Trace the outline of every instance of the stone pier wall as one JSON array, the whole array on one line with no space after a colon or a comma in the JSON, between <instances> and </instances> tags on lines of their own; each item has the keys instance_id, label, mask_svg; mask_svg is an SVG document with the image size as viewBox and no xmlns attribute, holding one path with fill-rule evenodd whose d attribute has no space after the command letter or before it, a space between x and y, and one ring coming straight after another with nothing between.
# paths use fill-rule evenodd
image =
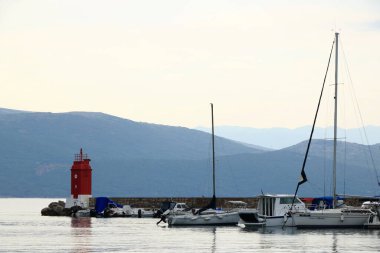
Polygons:
<instances>
[{"instance_id":1,"label":"stone pier wall","mask_svg":"<svg viewBox=\"0 0 380 253\"><path fill-rule=\"evenodd\" d=\"M186 203L189 207L198 208L203 207L210 203L211 198L197 197L176 197L172 198L168 197L161 197L157 198L151 197L110 197L110 199L121 205L130 205L137 208L151 208L156 209L160 207L161 202L166 201L170 201ZM232 207L226 203L229 201L242 201L246 203L248 208L256 208L257 204L257 197L233 197L229 198L225 197L217 198L217 207L225 208ZM361 206L362 202L368 200L373 200L365 198L347 198L345 201L346 204L352 206ZM95 207L95 198L90 198L90 207ZM305 198L304 200L307 205L308 203Z\"/></svg>"},{"instance_id":2,"label":"stone pier wall","mask_svg":"<svg viewBox=\"0 0 380 253\"><path fill-rule=\"evenodd\" d=\"M211 202L211 198L196 197L178 197L174 198L162 197L158 198L146 197L142 198L136 197L110 197L110 199L119 204L124 205L131 205L132 207L145 208L154 208L156 209L160 207L161 202L166 201L170 201L186 203L190 207L199 208L205 206ZM256 207L257 201L257 197L251 197L247 198L217 198L217 207L227 208L230 206L226 203L229 201L242 201L247 203L248 207L252 208ZM90 198L90 206L93 207L95 206L95 198Z\"/></svg>"}]
</instances>

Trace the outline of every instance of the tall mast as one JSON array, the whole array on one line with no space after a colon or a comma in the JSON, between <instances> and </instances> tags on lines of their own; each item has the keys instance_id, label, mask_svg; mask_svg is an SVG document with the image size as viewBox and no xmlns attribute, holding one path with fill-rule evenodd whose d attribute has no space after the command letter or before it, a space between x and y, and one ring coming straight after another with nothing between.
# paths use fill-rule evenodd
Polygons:
<instances>
[{"instance_id":1,"label":"tall mast","mask_svg":"<svg viewBox=\"0 0 380 253\"><path fill-rule=\"evenodd\" d=\"M335 84L335 94L334 98L335 102L334 119L334 137L333 158L333 207L334 209L336 206L337 199L336 190L336 162L337 164L336 158L337 138L337 122L338 120L337 115L338 87L338 41L339 33L335 33Z\"/></svg>"},{"instance_id":2,"label":"tall mast","mask_svg":"<svg viewBox=\"0 0 380 253\"><path fill-rule=\"evenodd\" d=\"M214 139L214 122L213 109L213 105L211 102L211 110L212 126L212 156L213 176L213 198L215 198L215 156Z\"/></svg>"}]
</instances>

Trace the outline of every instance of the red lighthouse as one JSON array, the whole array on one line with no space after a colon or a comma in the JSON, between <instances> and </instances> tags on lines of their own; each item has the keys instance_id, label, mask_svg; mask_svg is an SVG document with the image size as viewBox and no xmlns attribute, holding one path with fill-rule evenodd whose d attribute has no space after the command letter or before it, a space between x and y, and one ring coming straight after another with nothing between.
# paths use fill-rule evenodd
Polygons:
<instances>
[{"instance_id":1,"label":"red lighthouse","mask_svg":"<svg viewBox=\"0 0 380 253\"><path fill-rule=\"evenodd\" d=\"M90 160L87 154L83 154L82 149L80 149L80 153L75 155L75 159L72 166L71 171L71 199L67 199L66 207L76 206L75 205L84 207L88 207L89 203L89 199L92 193L92 169L90 165Z\"/></svg>"}]
</instances>

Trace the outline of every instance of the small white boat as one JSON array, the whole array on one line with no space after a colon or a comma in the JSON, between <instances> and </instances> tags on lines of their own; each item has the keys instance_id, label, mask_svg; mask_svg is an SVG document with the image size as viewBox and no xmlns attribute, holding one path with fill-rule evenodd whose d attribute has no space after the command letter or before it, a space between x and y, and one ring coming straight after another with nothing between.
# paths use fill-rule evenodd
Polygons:
<instances>
[{"instance_id":1,"label":"small white boat","mask_svg":"<svg viewBox=\"0 0 380 253\"><path fill-rule=\"evenodd\" d=\"M224 225L222 226L231 225L237 225L240 218L238 212L234 211L235 212L228 212L218 211L213 210L215 213L210 213L210 211L204 214L193 214L191 213L183 215L168 215L168 222L169 226L192 226L196 225L200 226L213 225Z\"/></svg>"},{"instance_id":2,"label":"small white boat","mask_svg":"<svg viewBox=\"0 0 380 253\"><path fill-rule=\"evenodd\" d=\"M237 225L240 219L239 215L239 211L246 208L247 204L242 201L228 201L226 211L221 210L207 209L203 211L199 210L195 212L187 212L181 215L171 213L168 217L168 222L170 226L177 226L181 225L185 226L194 225Z\"/></svg>"},{"instance_id":3,"label":"small white boat","mask_svg":"<svg viewBox=\"0 0 380 253\"><path fill-rule=\"evenodd\" d=\"M103 217L107 218L122 217L131 217L132 215L127 208L121 207L113 203L109 203L108 206L109 207L106 207L102 213L103 213Z\"/></svg>"},{"instance_id":4,"label":"small white boat","mask_svg":"<svg viewBox=\"0 0 380 253\"><path fill-rule=\"evenodd\" d=\"M293 201L293 195L285 194L269 195L271 194L264 194L259 196L258 197L258 202L257 209L243 209L238 212L240 218L239 225L243 225L246 227L259 227L264 226L268 227L285 226L294 226L292 219L292 217L288 215ZM294 200L292 211L298 211L305 210L306 208L304 203L297 197Z\"/></svg>"},{"instance_id":5,"label":"small white boat","mask_svg":"<svg viewBox=\"0 0 380 253\"><path fill-rule=\"evenodd\" d=\"M129 205L123 205L123 209L127 217L147 218L153 218L154 212L153 210L149 210L142 208L133 208Z\"/></svg>"}]
</instances>

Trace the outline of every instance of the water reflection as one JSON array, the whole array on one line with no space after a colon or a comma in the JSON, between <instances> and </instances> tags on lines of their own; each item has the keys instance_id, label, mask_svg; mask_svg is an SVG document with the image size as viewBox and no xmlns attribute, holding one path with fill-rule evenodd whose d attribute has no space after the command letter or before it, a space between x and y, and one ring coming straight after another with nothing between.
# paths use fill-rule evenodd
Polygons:
<instances>
[{"instance_id":1,"label":"water reflection","mask_svg":"<svg viewBox=\"0 0 380 253\"><path fill-rule=\"evenodd\" d=\"M134 225L141 226L135 231L147 231L147 234L140 238L149 238L150 245L157 245L169 252L197 252L201 253L234 252L312 252L354 252L361 248L367 251L377 252L380 246L379 231L371 231L359 229L334 229L304 230L288 227L283 228L279 227L247 228L235 227L166 227L156 226L154 221L147 220L143 223ZM152 248L138 247L134 243L133 249L137 252L153 252ZM150 226L149 223L160 229L154 230L155 236L150 238L151 233L145 228ZM93 226L98 227L98 223Z\"/></svg>"},{"instance_id":2,"label":"water reflection","mask_svg":"<svg viewBox=\"0 0 380 253\"><path fill-rule=\"evenodd\" d=\"M337 249L337 236L335 232L333 232L332 237L333 242L332 245L332 252L338 252Z\"/></svg>"},{"instance_id":3,"label":"water reflection","mask_svg":"<svg viewBox=\"0 0 380 253\"><path fill-rule=\"evenodd\" d=\"M211 253L215 253L216 251L216 229L218 228L214 227L212 229L212 242L211 249Z\"/></svg>"},{"instance_id":4,"label":"water reflection","mask_svg":"<svg viewBox=\"0 0 380 253\"><path fill-rule=\"evenodd\" d=\"M241 229L245 232L257 232L261 234L296 234L297 232L297 228L293 227L267 227L263 226L261 227L244 227Z\"/></svg>"},{"instance_id":5,"label":"water reflection","mask_svg":"<svg viewBox=\"0 0 380 253\"><path fill-rule=\"evenodd\" d=\"M90 243L91 241L92 229L91 231L92 226L92 222L90 217L82 217L78 218L72 218L71 221L71 230L72 248L72 252L85 253L90 252L92 247Z\"/></svg>"},{"instance_id":6,"label":"water reflection","mask_svg":"<svg viewBox=\"0 0 380 253\"><path fill-rule=\"evenodd\" d=\"M60 253L73 252L140 252L149 253L153 252L168 253L180 252L184 253L255 252L259 253L278 252L379 252L380 246L380 230L350 229L331 229L311 230L271 228L248 229L237 227L194 227L172 228L156 226L156 219L137 219L132 218L108 219L56 217L41 216L40 210L53 200L23 200L14 200L0 199L0 252L25 252L29 253L52 252ZM15 210L14 206L25 206L27 209L19 209Z\"/></svg>"},{"instance_id":7,"label":"water reflection","mask_svg":"<svg viewBox=\"0 0 380 253\"><path fill-rule=\"evenodd\" d=\"M218 232L231 227L227 226L216 226L208 225L206 226L170 226L172 227L166 226L158 226L158 227L171 230L169 231L175 231L177 236L181 234L185 238L189 239L189 237L194 241L190 242L195 245L202 245L202 248L204 248L203 245L210 245L205 248L209 252L213 253L218 252L217 236ZM186 245L186 241L182 241L182 246ZM220 243L224 243L222 240ZM235 227L232 228L236 229Z\"/></svg>"},{"instance_id":8,"label":"water reflection","mask_svg":"<svg viewBox=\"0 0 380 253\"><path fill-rule=\"evenodd\" d=\"M71 221L71 227L74 228L91 228L91 217L81 217L79 218L72 218Z\"/></svg>"}]
</instances>

